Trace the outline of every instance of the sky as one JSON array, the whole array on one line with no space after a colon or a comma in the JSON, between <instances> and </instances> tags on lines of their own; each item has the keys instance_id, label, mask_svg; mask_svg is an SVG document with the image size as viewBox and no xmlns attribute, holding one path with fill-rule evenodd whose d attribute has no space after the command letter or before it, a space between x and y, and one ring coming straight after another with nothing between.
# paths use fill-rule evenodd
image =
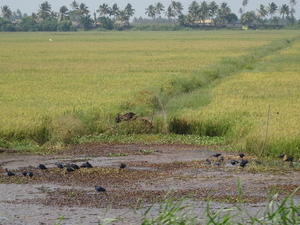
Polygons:
<instances>
[{"instance_id":1,"label":"sky","mask_svg":"<svg viewBox=\"0 0 300 225\"><path fill-rule=\"evenodd\" d=\"M143 16L142 17L146 18L145 9L151 4L155 5L155 3L160 2L165 6L165 10L170 4L172 0L126 0L128 1L120 0L99 0L101 1L93 0L76 0L80 3L85 3L89 8L91 14L93 13L104 3L108 4L111 7L115 3L117 3L120 9L124 9L129 2L135 10L135 15L131 18ZM23 14L26 13L30 16L32 12L38 13L39 5L47 0L0 0L0 7L8 5L12 12L16 11L18 8ZM284 4L289 5L290 0L249 0L245 10L247 11L259 9L260 3L267 7L269 3L274 2L278 7ZM214 0L218 5L225 1L231 9L238 17L240 16L238 12L241 7L242 9L242 0ZM51 6L53 11L58 12L60 7L65 5L69 10L71 9L70 5L74 0L48 0L48 2ZM183 13L186 14L189 6L193 0L174 0L181 2L184 7ZM295 17L300 20L300 0L299 3L295 7L296 12ZM202 0L199 0L197 2L201 4ZM209 3L213 0L205 0Z\"/></svg>"}]
</instances>

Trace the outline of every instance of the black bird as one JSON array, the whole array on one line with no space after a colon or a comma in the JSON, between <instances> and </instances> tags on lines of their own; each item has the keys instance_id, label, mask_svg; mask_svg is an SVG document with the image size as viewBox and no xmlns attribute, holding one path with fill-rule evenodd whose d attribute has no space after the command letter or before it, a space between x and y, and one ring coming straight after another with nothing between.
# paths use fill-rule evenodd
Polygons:
<instances>
[{"instance_id":1,"label":"black bird","mask_svg":"<svg viewBox=\"0 0 300 225\"><path fill-rule=\"evenodd\" d=\"M214 157L218 157L222 155L223 154L218 153L211 155Z\"/></svg>"},{"instance_id":2,"label":"black bird","mask_svg":"<svg viewBox=\"0 0 300 225\"><path fill-rule=\"evenodd\" d=\"M293 157L288 157L283 161L293 162Z\"/></svg>"},{"instance_id":3,"label":"black bird","mask_svg":"<svg viewBox=\"0 0 300 225\"><path fill-rule=\"evenodd\" d=\"M73 172L75 169L71 167L67 167L67 171L69 172Z\"/></svg>"},{"instance_id":4,"label":"black bird","mask_svg":"<svg viewBox=\"0 0 300 225\"><path fill-rule=\"evenodd\" d=\"M218 162L215 162L215 165L220 166L220 162L216 161Z\"/></svg>"},{"instance_id":5,"label":"black bird","mask_svg":"<svg viewBox=\"0 0 300 225\"><path fill-rule=\"evenodd\" d=\"M5 170L8 176L15 176L15 173L11 173L13 172L7 170L7 167Z\"/></svg>"},{"instance_id":6,"label":"black bird","mask_svg":"<svg viewBox=\"0 0 300 225\"><path fill-rule=\"evenodd\" d=\"M70 166L71 168L75 169L79 169L81 168L77 165L72 163Z\"/></svg>"},{"instance_id":7,"label":"black bird","mask_svg":"<svg viewBox=\"0 0 300 225\"><path fill-rule=\"evenodd\" d=\"M39 164L39 168L43 170L44 170L48 169L44 166L46 165L40 164Z\"/></svg>"},{"instance_id":8,"label":"black bird","mask_svg":"<svg viewBox=\"0 0 300 225\"><path fill-rule=\"evenodd\" d=\"M30 177L33 177L33 173L32 172L28 172L28 174L26 174Z\"/></svg>"},{"instance_id":9,"label":"black bird","mask_svg":"<svg viewBox=\"0 0 300 225\"><path fill-rule=\"evenodd\" d=\"M241 153L240 152L239 157L243 159L245 155Z\"/></svg>"},{"instance_id":10,"label":"black bird","mask_svg":"<svg viewBox=\"0 0 300 225\"><path fill-rule=\"evenodd\" d=\"M83 163L80 167L85 168L92 168L93 166L88 162Z\"/></svg>"},{"instance_id":11,"label":"black bird","mask_svg":"<svg viewBox=\"0 0 300 225\"><path fill-rule=\"evenodd\" d=\"M127 165L123 163L120 165L120 169L124 169L126 166Z\"/></svg>"},{"instance_id":12,"label":"black bird","mask_svg":"<svg viewBox=\"0 0 300 225\"><path fill-rule=\"evenodd\" d=\"M59 168L63 168L63 165L59 162L55 162L55 165Z\"/></svg>"},{"instance_id":13,"label":"black bird","mask_svg":"<svg viewBox=\"0 0 300 225\"><path fill-rule=\"evenodd\" d=\"M21 173L24 175L22 176L27 176L27 172L25 171Z\"/></svg>"},{"instance_id":14,"label":"black bird","mask_svg":"<svg viewBox=\"0 0 300 225\"><path fill-rule=\"evenodd\" d=\"M238 164L239 162L236 160L231 160L231 164L234 165Z\"/></svg>"},{"instance_id":15,"label":"black bird","mask_svg":"<svg viewBox=\"0 0 300 225\"><path fill-rule=\"evenodd\" d=\"M248 160L245 160L243 158L240 164L241 167L244 167L248 164Z\"/></svg>"},{"instance_id":16,"label":"black bird","mask_svg":"<svg viewBox=\"0 0 300 225\"><path fill-rule=\"evenodd\" d=\"M107 190L103 188L104 187L98 186L94 186L95 190L99 192L104 192Z\"/></svg>"},{"instance_id":17,"label":"black bird","mask_svg":"<svg viewBox=\"0 0 300 225\"><path fill-rule=\"evenodd\" d=\"M285 153L282 154L281 155L280 153L279 158L283 158L285 155Z\"/></svg>"},{"instance_id":18,"label":"black bird","mask_svg":"<svg viewBox=\"0 0 300 225\"><path fill-rule=\"evenodd\" d=\"M211 161L208 159L204 160L206 161L206 164L211 164Z\"/></svg>"}]
</instances>

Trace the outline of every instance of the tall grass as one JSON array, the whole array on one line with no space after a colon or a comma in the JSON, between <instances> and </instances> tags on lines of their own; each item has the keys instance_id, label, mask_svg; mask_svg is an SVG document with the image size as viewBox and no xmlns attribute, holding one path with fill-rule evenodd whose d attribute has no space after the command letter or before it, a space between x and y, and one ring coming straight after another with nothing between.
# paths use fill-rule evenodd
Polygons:
<instances>
[{"instance_id":1,"label":"tall grass","mask_svg":"<svg viewBox=\"0 0 300 225\"><path fill-rule=\"evenodd\" d=\"M187 197L179 199L166 198L163 202L158 205L158 209L154 216L152 210L156 205L154 203L149 207L144 210L140 224L147 225L158 225L162 224L175 225L196 225L201 224L212 225L236 225L240 224L263 225L283 225L281 224L289 225L300 224L300 210L294 201L294 197L299 188L295 190L281 201L278 198L278 193L272 194L271 192L265 205L265 210L260 209L254 213L249 211L246 206L242 201L242 196L243 194L240 180L238 180L237 189L238 197L237 202L234 206L228 207L223 206L217 211L212 209L210 200L207 204L205 212L203 215L197 213L195 209L196 206L191 203ZM111 219L108 218L103 220L100 224L109 224ZM114 221L118 220L116 217Z\"/></svg>"}]
</instances>

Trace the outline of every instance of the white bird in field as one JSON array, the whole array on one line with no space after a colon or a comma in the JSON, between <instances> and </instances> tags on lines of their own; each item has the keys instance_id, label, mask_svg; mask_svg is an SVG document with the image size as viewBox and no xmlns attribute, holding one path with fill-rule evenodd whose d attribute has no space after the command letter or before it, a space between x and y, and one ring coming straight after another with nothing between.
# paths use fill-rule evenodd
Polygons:
<instances>
[{"instance_id":1,"label":"white bird in field","mask_svg":"<svg viewBox=\"0 0 300 225\"><path fill-rule=\"evenodd\" d=\"M52 41L52 39L49 39L49 41Z\"/></svg>"}]
</instances>

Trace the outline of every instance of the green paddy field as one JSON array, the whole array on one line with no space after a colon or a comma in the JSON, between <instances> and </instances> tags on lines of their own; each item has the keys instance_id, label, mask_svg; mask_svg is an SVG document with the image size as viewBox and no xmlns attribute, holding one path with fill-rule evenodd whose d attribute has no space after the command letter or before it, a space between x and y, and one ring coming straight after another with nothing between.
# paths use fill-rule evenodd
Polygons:
<instances>
[{"instance_id":1,"label":"green paddy field","mask_svg":"<svg viewBox=\"0 0 300 225\"><path fill-rule=\"evenodd\" d=\"M114 118L117 113L125 113L131 111L154 122L154 129L146 132L169 134L173 133L221 137L225 138L225 142L235 148L267 156L274 156L283 151L288 154L300 157L300 139L300 95L300 31L250 31L217 30L213 31L139 32L112 32L38 33L1 33L0 38L0 147L13 147L13 143L19 142L35 144L41 146L49 144L68 143L75 137L86 135L129 133L144 133L139 128L123 131L124 127L116 125Z\"/></svg>"}]
</instances>

